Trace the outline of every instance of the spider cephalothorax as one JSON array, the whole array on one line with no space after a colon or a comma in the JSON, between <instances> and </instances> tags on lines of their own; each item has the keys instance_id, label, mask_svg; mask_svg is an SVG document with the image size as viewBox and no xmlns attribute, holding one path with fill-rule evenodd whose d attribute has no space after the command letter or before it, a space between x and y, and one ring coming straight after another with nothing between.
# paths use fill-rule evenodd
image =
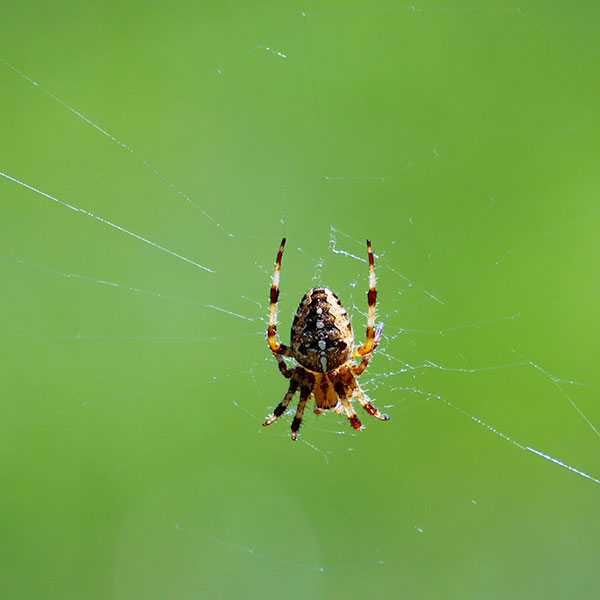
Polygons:
<instances>
[{"instance_id":1,"label":"spider cephalothorax","mask_svg":"<svg viewBox=\"0 0 600 600\"><path fill-rule=\"evenodd\" d=\"M290 380L289 388L281 402L263 425L270 425L284 412L296 391L300 388L300 400L291 426L292 439L296 440L306 403L314 395L314 412L319 414L326 410L335 409L338 413L345 412L353 427L358 431L362 426L351 403L355 396L368 413L382 420L390 419L372 405L361 389L354 377L364 371L377 344L381 330L381 325L375 331L375 309L376 297L374 263L370 241L367 240L369 264L368 318L365 344L355 347L351 323L346 312L338 298L331 290L321 287L309 289L300 303L291 328L291 347L281 344L276 340L277 307L281 260L285 243L285 237L281 243L277 257L271 286L269 327L267 332L268 342L283 375ZM290 370L283 360L282 356L293 356L300 365ZM358 365L348 359L357 357L363 358Z\"/></svg>"}]
</instances>

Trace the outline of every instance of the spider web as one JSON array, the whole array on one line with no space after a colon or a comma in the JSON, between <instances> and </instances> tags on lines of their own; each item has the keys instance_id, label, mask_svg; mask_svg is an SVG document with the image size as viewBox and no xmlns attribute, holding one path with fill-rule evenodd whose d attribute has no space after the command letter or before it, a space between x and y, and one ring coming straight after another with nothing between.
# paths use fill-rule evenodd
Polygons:
<instances>
[{"instance_id":1,"label":"spider web","mask_svg":"<svg viewBox=\"0 0 600 600\"><path fill-rule=\"evenodd\" d=\"M503 479L511 479L523 498L534 483L581 506L595 498L600 480L598 382L593 336L599 287L594 245L599 214L593 165L583 151L570 160L576 146L588 147L597 129L600 96L589 80L597 75L594 52L582 40L576 49L531 5L324 7L268 15L262 32L247 30L235 11L226 17L240 29L228 51L204 39L203 87L195 99L211 114L196 122L186 104L187 119L215 145L202 153L170 119L154 128L133 110L145 104L141 96L103 118L100 104L75 86L71 75L13 52L0 55L8 145L15 152L2 156L4 318L0 332L5 344L6 396L19 400L5 409L3 433L13 464L8 479L16 482L8 509L18 525L8 530L2 554L18 556L52 531L50 512L17 508L26 489L15 473L37 473L32 457L16 458L15 447L25 439L36 457L62 438L50 455L51 471L71 490L58 465L68 465L75 476L78 503L87 504L81 488L108 489L130 513L107 517L114 529L114 578L121 595L133 590L132 567L154 582L140 564L157 560L170 581L189 581L195 590L206 583L189 575L199 565L235 562L251 583L278 568L284 580L300 569L305 595L323 590L322 572L331 586L351 568L404 583L410 581L380 519L346 541L359 560L339 558L339 545L318 535L323 522L302 509L289 487L297 481L282 470L296 471L309 490L302 499L317 505L323 500L310 477L322 483L354 469L374 487L373 501L391 521L394 538L430 534L430 550L447 531L438 522L445 511L464 525L478 521L468 509L491 502ZM379 424L360 414L366 429L357 435L338 414L314 415L307 409L299 445L288 441L294 407L269 429L260 426L286 390L264 340L272 263L281 236L289 237L282 269L279 335L285 339L298 301L308 286L328 285L348 308L359 340L366 320L367 266L364 237L373 239L383 339L360 385L393 420ZM510 71L530 48L538 58L548 51L563 73L552 86L548 69L535 78L540 62L524 67L521 84L534 98L543 82L550 98L567 81L575 91L558 100L504 114L472 111L503 91L506 79L472 99L483 76L476 60L456 90L449 78L432 92L385 98L385 86L397 76L409 84L435 58L457 68L473 48L489 50L483 40L471 40L450 57L417 37L431 30L460 31L462 26L480 28L500 44L510 31L520 43L515 55L503 52L494 67ZM356 104L372 102L366 123L350 102L342 119L333 89L343 98L356 74L373 96L351 96ZM400 26L414 51L403 68L380 58ZM439 506L421 510L418 486L430 478L444 489ZM295 507L297 551L272 518ZM284 108L296 93L307 108L298 118L313 138L298 130ZM131 540L148 547L138 562L128 557ZM23 588L16 569L4 579L8 592ZM415 499L400 517L396 504L401 490ZM129 89L119 82L107 94L117 105ZM158 549L145 532L148 522L169 550ZM191 557L180 575L168 565L185 554ZM443 480L465 477L468 482L457 494ZM361 493L338 482L330 493ZM412 485L403 490L396 479L406 472ZM140 493L138 502L123 502L126 493ZM585 528L592 526L592 512L583 510ZM191 74L179 65L178 84ZM265 129L273 118L285 131ZM240 502L240 488L250 490L247 503ZM58 514L65 499L53 492ZM175 89L164 68L165 90ZM587 573L583 580L597 588L598 581ZM372 460L384 466L368 475ZM457 138L470 151L456 152ZM198 471L189 454L202 457ZM267 76L271 98L263 101ZM31 125L14 118L24 113Z\"/></svg>"}]
</instances>

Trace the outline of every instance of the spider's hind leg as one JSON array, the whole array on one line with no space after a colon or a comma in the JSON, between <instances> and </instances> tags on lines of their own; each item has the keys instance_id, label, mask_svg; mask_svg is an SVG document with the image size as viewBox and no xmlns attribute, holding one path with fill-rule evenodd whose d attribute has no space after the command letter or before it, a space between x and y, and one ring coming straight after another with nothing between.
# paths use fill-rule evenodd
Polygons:
<instances>
[{"instance_id":1,"label":"spider's hind leg","mask_svg":"<svg viewBox=\"0 0 600 600\"><path fill-rule=\"evenodd\" d=\"M350 364L351 371L356 375L362 374L367 367L371 358L373 354L373 351L377 345L383 328L383 322L380 322L377 327L375 333L373 350L366 354L362 356L361 362L358 365L351 363ZM353 349L352 357L356 358L361 356L360 351L358 346Z\"/></svg>"},{"instance_id":2,"label":"spider's hind leg","mask_svg":"<svg viewBox=\"0 0 600 600\"><path fill-rule=\"evenodd\" d=\"M273 273L270 291L270 300L269 321L267 333L267 338L269 347L275 355L284 374L287 378L281 365L286 366L278 355L291 356L290 347L278 342L276 337L277 325L277 306L279 295L279 287L281 263L286 238L283 238L280 245L275 264L275 268Z\"/></svg>"},{"instance_id":3,"label":"spider's hind leg","mask_svg":"<svg viewBox=\"0 0 600 600\"><path fill-rule=\"evenodd\" d=\"M364 344L355 347L351 355L353 358L362 357L372 352L377 345L381 330L381 326L375 329L376 305L376 298L377 294L376 287L376 280L374 266L374 259L370 240L367 240L367 244L369 263L369 289L367 294L368 298L367 324L366 331L366 340Z\"/></svg>"}]
</instances>

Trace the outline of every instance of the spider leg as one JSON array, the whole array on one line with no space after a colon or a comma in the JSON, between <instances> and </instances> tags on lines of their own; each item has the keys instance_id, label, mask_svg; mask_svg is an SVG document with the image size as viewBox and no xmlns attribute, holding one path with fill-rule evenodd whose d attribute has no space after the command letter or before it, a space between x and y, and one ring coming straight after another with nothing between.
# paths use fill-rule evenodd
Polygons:
<instances>
[{"instance_id":1,"label":"spider leg","mask_svg":"<svg viewBox=\"0 0 600 600\"><path fill-rule=\"evenodd\" d=\"M358 375L362 374L367 367L372 356L372 352L370 352L363 356L361 361L358 365L350 364L350 369L353 374ZM380 335L383 328L383 324L384 323L380 322L375 333L374 343L374 347L376 346L379 340Z\"/></svg>"},{"instance_id":2,"label":"spider leg","mask_svg":"<svg viewBox=\"0 0 600 600\"><path fill-rule=\"evenodd\" d=\"M282 354L278 353L273 353L278 363L279 368L283 376L287 378L291 378L293 376L295 369L289 369L283 359Z\"/></svg>"},{"instance_id":3,"label":"spider leg","mask_svg":"<svg viewBox=\"0 0 600 600\"><path fill-rule=\"evenodd\" d=\"M348 396L348 388L345 384L342 378L336 375L333 380L334 388L339 397L342 406L352 426L356 430L361 430L362 425L352 405Z\"/></svg>"},{"instance_id":4,"label":"spider leg","mask_svg":"<svg viewBox=\"0 0 600 600\"><path fill-rule=\"evenodd\" d=\"M389 415L381 413L369 400L364 393L360 387L357 381L353 378L352 384L352 389L355 395L358 399L364 409L371 415L381 420L388 420L390 419Z\"/></svg>"},{"instance_id":5,"label":"spider leg","mask_svg":"<svg viewBox=\"0 0 600 600\"><path fill-rule=\"evenodd\" d=\"M294 418L291 427L291 436L294 441L298 439L298 431L300 427L305 407L311 395L314 383L314 379L312 382L307 378L302 382L300 392L300 398Z\"/></svg>"},{"instance_id":6,"label":"spider leg","mask_svg":"<svg viewBox=\"0 0 600 600\"><path fill-rule=\"evenodd\" d=\"M367 321L366 334L366 339L365 343L354 348L351 357L361 357L366 355L373 351L378 342L380 330L379 327L376 334L375 327L376 287L376 279L375 275L373 254L370 240L367 240L367 245L369 260L369 280Z\"/></svg>"},{"instance_id":7,"label":"spider leg","mask_svg":"<svg viewBox=\"0 0 600 600\"><path fill-rule=\"evenodd\" d=\"M283 414L299 386L300 382L300 378L296 375L292 369L290 373L291 380L287 391L282 400L279 404L275 409L272 415L271 414L263 424L263 426L267 426L274 422L277 418Z\"/></svg>"},{"instance_id":8,"label":"spider leg","mask_svg":"<svg viewBox=\"0 0 600 600\"><path fill-rule=\"evenodd\" d=\"M278 342L276 338L277 320L277 305L279 294L279 290L280 272L282 256L286 240L286 238L283 238L280 245L275 264L275 269L272 278L270 293L270 306L269 321L267 333L268 344L270 348L275 355L280 355L291 356L291 351L289 347ZM279 363L281 368L282 361Z\"/></svg>"}]
</instances>

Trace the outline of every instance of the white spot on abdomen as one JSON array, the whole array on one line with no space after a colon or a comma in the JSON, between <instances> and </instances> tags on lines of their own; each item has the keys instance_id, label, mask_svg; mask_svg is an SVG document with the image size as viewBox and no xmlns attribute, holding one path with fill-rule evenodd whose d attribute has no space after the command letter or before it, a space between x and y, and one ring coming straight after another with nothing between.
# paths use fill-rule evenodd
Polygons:
<instances>
[{"instance_id":1,"label":"white spot on abdomen","mask_svg":"<svg viewBox=\"0 0 600 600\"><path fill-rule=\"evenodd\" d=\"M328 371L327 370L327 359L325 355L321 355L320 360L324 372Z\"/></svg>"},{"instance_id":2,"label":"white spot on abdomen","mask_svg":"<svg viewBox=\"0 0 600 600\"><path fill-rule=\"evenodd\" d=\"M325 350L326 348L326 342L323 340L319 340L318 343L318 345L321 350Z\"/></svg>"}]
</instances>

